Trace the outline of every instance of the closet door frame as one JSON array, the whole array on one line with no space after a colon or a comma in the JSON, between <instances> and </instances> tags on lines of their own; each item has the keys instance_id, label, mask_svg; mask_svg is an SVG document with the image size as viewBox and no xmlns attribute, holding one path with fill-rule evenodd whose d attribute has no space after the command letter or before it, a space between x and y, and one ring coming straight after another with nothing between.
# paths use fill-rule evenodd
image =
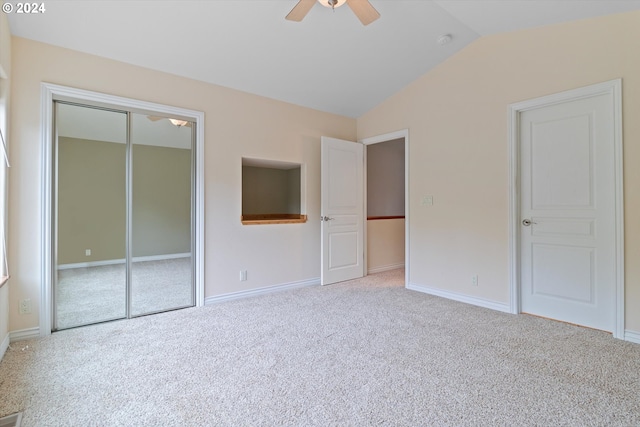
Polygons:
<instances>
[{"instance_id":1,"label":"closet door frame","mask_svg":"<svg viewBox=\"0 0 640 427\"><path fill-rule=\"evenodd\" d=\"M41 143L42 151L41 184L41 298L39 307L39 336L46 336L51 334L53 323L53 283L55 271L54 254L55 238L54 234L55 228L53 212L54 206L53 192L55 183L54 178L54 130L55 110L54 101L63 101L138 113L164 115L186 120L195 123L194 135L195 141L193 148L195 175L193 193L195 197L192 228L193 226L193 246L195 307L204 305L204 150L204 112L143 101L47 83L41 83Z\"/></svg>"}]
</instances>

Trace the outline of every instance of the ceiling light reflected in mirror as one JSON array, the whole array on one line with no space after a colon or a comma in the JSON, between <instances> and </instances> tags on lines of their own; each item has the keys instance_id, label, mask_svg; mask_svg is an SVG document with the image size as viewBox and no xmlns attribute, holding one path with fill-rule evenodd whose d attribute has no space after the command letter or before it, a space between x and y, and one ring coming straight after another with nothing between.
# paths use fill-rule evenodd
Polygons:
<instances>
[{"instance_id":1,"label":"ceiling light reflected in mirror","mask_svg":"<svg viewBox=\"0 0 640 427\"><path fill-rule=\"evenodd\" d=\"M180 127L184 126L188 124L188 122L189 121L170 118L169 117L169 121L175 126Z\"/></svg>"}]
</instances>

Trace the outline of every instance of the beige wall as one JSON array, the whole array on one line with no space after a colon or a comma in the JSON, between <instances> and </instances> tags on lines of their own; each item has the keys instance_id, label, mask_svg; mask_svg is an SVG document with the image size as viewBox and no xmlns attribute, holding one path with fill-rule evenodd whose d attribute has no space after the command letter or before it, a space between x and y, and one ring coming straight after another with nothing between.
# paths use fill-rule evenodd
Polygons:
<instances>
[{"instance_id":1,"label":"beige wall","mask_svg":"<svg viewBox=\"0 0 640 427\"><path fill-rule=\"evenodd\" d=\"M640 302L640 237L640 195L634 190L640 183L640 168L634 167L640 151L640 11L481 38L362 117L356 121L228 89L13 37L12 78L12 112L9 231L10 281L10 331L36 326L40 287L40 81L44 81L204 111L206 115L206 232L206 296L319 277L319 136L326 135L344 139L365 138L409 127L410 131L411 282L501 302L508 303L508 185L507 106L511 103L616 78L623 78L625 189L626 329L640 332L640 312L634 309ZM259 226L242 226L239 221L241 205L241 160L243 156L307 164L307 210L311 218L306 224ZM17 315L18 300L31 297L34 314ZM422 195L434 195L434 206L419 206ZM239 269L249 270L249 281L237 282ZM478 274L480 286L471 285L471 276Z\"/></svg>"},{"instance_id":2,"label":"beige wall","mask_svg":"<svg viewBox=\"0 0 640 427\"><path fill-rule=\"evenodd\" d=\"M133 149L132 186L132 252L134 257L172 254L191 253L191 150L134 144Z\"/></svg>"},{"instance_id":3,"label":"beige wall","mask_svg":"<svg viewBox=\"0 0 640 427\"><path fill-rule=\"evenodd\" d=\"M405 216L405 142L404 137L396 140L373 144L366 146L367 154L367 216Z\"/></svg>"},{"instance_id":4,"label":"beige wall","mask_svg":"<svg viewBox=\"0 0 640 427\"><path fill-rule=\"evenodd\" d=\"M405 219L400 218L392 219L371 220L367 221L367 270L371 273L392 268L403 267L405 260Z\"/></svg>"},{"instance_id":5,"label":"beige wall","mask_svg":"<svg viewBox=\"0 0 640 427\"><path fill-rule=\"evenodd\" d=\"M126 214L126 144L60 137L58 147L58 248L58 264L65 264L120 259L125 258ZM91 249L91 256L85 256L85 249Z\"/></svg>"},{"instance_id":6,"label":"beige wall","mask_svg":"<svg viewBox=\"0 0 640 427\"><path fill-rule=\"evenodd\" d=\"M20 94L12 100L13 166L10 172L10 238L9 253L13 279L10 301L10 331L37 326L41 276L40 205L40 82L48 82L197 110L205 111L205 295L209 296L311 279L319 277L320 235L319 207L320 135L353 140L356 136L356 120L300 107L241 92L15 37L13 41L13 92ZM257 226L241 226L241 157L277 159L281 161L306 164L307 208L310 219L307 223ZM34 311L30 316L17 314L18 301L23 298L31 298ZM238 282L238 272L242 269L248 270L248 281Z\"/></svg>"},{"instance_id":7,"label":"beige wall","mask_svg":"<svg viewBox=\"0 0 640 427\"><path fill-rule=\"evenodd\" d=\"M9 111L5 108L9 105L9 98L11 74L11 37L6 14L2 13L0 16L0 64L10 79L0 81L0 104L5 113L0 114L0 127L7 141L10 141L9 127L7 121L10 117ZM0 288L0 346L6 339L10 330L9 323L9 288L13 285L9 283ZM6 214L6 209L5 191L0 191L0 211L3 218ZM0 167L0 188L6 189L6 171L4 167ZM2 356L2 347L0 347L0 356ZM0 163L4 160L0 158Z\"/></svg>"},{"instance_id":8,"label":"beige wall","mask_svg":"<svg viewBox=\"0 0 640 427\"><path fill-rule=\"evenodd\" d=\"M358 119L358 135L360 139L404 128L410 128L410 187L411 282L508 304L508 169L507 106L512 103L617 78L623 78L626 284L626 329L640 332L640 264L636 261L640 256L640 194L636 189L640 184L640 169L636 165L640 148L640 11L624 14L563 24L481 38L371 111ZM421 206L419 200L424 195L434 195L434 206ZM471 279L477 273L480 286L472 286Z\"/></svg>"},{"instance_id":9,"label":"beige wall","mask_svg":"<svg viewBox=\"0 0 640 427\"><path fill-rule=\"evenodd\" d=\"M288 186L287 191L288 191L287 204L287 213L305 213L306 211L302 212L303 208L301 205L301 177L302 167L287 170L287 182Z\"/></svg>"},{"instance_id":10,"label":"beige wall","mask_svg":"<svg viewBox=\"0 0 640 427\"><path fill-rule=\"evenodd\" d=\"M288 169L280 169L265 167L242 166L242 214L300 214L301 209L300 202L300 168Z\"/></svg>"},{"instance_id":11,"label":"beige wall","mask_svg":"<svg viewBox=\"0 0 640 427\"><path fill-rule=\"evenodd\" d=\"M125 144L60 137L58 151L58 264L65 264L124 259L126 250L126 148ZM133 256L149 256L190 252L191 200L191 150L133 144L132 211L132 228ZM84 255L86 248L91 250L91 256Z\"/></svg>"}]
</instances>

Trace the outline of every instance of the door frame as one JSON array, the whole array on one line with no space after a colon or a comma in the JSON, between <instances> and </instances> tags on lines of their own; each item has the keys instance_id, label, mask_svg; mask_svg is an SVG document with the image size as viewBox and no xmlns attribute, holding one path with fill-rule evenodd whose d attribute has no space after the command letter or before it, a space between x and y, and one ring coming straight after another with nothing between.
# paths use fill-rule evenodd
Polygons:
<instances>
[{"instance_id":1,"label":"door frame","mask_svg":"<svg viewBox=\"0 0 640 427\"><path fill-rule=\"evenodd\" d=\"M614 314L615 320L613 336L619 339L624 339L624 271L624 222L623 199L623 156L622 133L622 82L620 78L608 81L508 105L509 174L509 269L510 313L517 314L521 312L521 289L520 276L521 272L520 235L520 116L522 112L545 107L569 101L582 99L602 95L612 95L613 101L614 156L615 194L615 273L616 277Z\"/></svg>"},{"instance_id":2,"label":"door frame","mask_svg":"<svg viewBox=\"0 0 640 427\"><path fill-rule=\"evenodd\" d=\"M409 226L410 222L409 197L409 129L404 129L367 138L359 140L359 142L366 146L389 141L397 139L404 138L405 144L405 164L404 168L405 176L405 287L409 286L410 268L410 243ZM368 178L367 173L367 152L365 149L364 158L364 217L366 222L367 214L367 182ZM365 223L364 232L364 262L365 276L367 275L368 267L367 238L367 228Z\"/></svg>"},{"instance_id":3,"label":"door frame","mask_svg":"<svg viewBox=\"0 0 640 427\"><path fill-rule=\"evenodd\" d=\"M204 306L204 233L205 229L204 212L204 112L143 101L69 87L47 83L41 83L41 195L41 297L39 311L39 336L51 335L53 302L52 293L53 261L53 230L52 217L53 199L52 195L53 185L53 138L54 100L81 102L86 102L93 105L169 115L195 122L195 175L194 250L194 264L195 306Z\"/></svg>"}]
</instances>

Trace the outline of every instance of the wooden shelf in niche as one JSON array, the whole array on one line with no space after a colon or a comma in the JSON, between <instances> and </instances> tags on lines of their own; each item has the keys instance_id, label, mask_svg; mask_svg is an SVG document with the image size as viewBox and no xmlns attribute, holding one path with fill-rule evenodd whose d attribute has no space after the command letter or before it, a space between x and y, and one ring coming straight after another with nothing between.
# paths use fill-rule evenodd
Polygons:
<instances>
[{"instance_id":1,"label":"wooden shelf in niche","mask_svg":"<svg viewBox=\"0 0 640 427\"><path fill-rule=\"evenodd\" d=\"M301 223L305 223L307 220L307 215L299 214L255 214L251 215L241 215L241 223L245 225L272 224L280 224Z\"/></svg>"}]
</instances>

